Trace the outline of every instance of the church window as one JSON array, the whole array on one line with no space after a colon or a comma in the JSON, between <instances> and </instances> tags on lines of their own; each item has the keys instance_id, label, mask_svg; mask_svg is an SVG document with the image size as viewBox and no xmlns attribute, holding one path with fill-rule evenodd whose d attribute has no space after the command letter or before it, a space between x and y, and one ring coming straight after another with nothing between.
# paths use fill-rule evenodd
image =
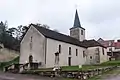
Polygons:
<instances>
[{"instance_id":1,"label":"church window","mask_svg":"<svg viewBox=\"0 0 120 80\"><path fill-rule=\"evenodd\" d=\"M69 47L69 55L71 55L71 47Z\"/></svg>"},{"instance_id":2,"label":"church window","mask_svg":"<svg viewBox=\"0 0 120 80\"><path fill-rule=\"evenodd\" d=\"M81 35L83 35L83 30L81 30Z\"/></svg>"},{"instance_id":3,"label":"church window","mask_svg":"<svg viewBox=\"0 0 120 80\"><path fill-rule=\"evenodd\" d=\"M104 54L104 48L102 48L103 56Z\"/></svg>"},{"instance_id":4,"label":"church window","mask_svg":"<svg viewBox=\"0 0 120 80\"><path fill-rule=\"evenodd\" d=\"M76 56L78 56L78 49L76 49Z\"/></svg>"},{"instance_id":5,"label":"church window","mask_svg":"<svg viewBox=\"0 0 120 80\"><path fill-rule=\"evenodd\" d=\"M90 59L92 59L92 56L90 56Z\"/></svg>"},{"instance_id":6,"label":"church window","mask_svg":"<svg viewBox=\"0 0 120 80\"><path fill-rule=\"evenodd\" d=\"M85 51L83 51L83 57L85 57Z\"/></svg>"},{"instance_id":7,"label":"church window","mask_svg":"<svg viewBox=\"0 0 120 80\"><path fill-rule=\"evenodd\" d=\"M59 45L59 53L61 53L61 45Z\"/></svg>"},{"instance_id":8,"label":"church window","mask_svg":"<svg viewBox=\"0 0 120 80\"><path fill-rule=\"evenodd\" d=\"M32 48L32 37L31 35L30 44L30 51Z\"/></svg>"},{"instance_id":9,"label":"church window","mask_svg":"<svg viewBox=\"0 0 120 80\"><path fill-rule=\"evenodd\" d=\"M112 48L109 48L109 51L112 51Z\"/></svg>"}]
</instances>

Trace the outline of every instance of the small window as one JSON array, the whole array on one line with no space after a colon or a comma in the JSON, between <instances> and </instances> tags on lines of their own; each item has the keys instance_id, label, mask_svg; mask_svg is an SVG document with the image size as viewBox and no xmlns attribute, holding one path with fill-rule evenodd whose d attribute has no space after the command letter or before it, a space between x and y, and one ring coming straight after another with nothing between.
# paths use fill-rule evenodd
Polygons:
<instances>
[{"instance_id":1,"label":"small window","mask_svg":"<svg viewBox=\"0 0 120 80\"><path fill-rule=\"evenodd\" d=\"M83 35L83 30L81 30L81 35Z\"/></svg>"},{"instance_id":2,"label":"small window","mask_svg":"<svg viewBox=\"0 0 120 80\"><path fill-rule=\"evenodd\" d=\"M59 45L59 53L61 53L61 45Z\"/></svg>"},{"instance_id":3,"label":"small window","mask_svg":"<svg viewBox=\"0 0 120 80\"><path fill-rule=\"evenodd\" d=\"M78 56L78 49L76 49L76 56Z\"/></svg>"},{"instance_id":4,"label":"small window","mask_svg":"<svg viewBox=\"0 0 120 80\"><path fill-rule=\"evenodd\" d=\"M32 50L32 43L33 45L32 41L33 37L31 35L30 42L30 50Z\"/></svg>"},{"instance_id":5,"label":"small window","mask_svg":"<svg viewBox=\"0 0 120 80\"><path fill-rule=\"evenodd\" d=\"M90 59L92 59L92 56L90 56Z\"/></svg>"},{"instance_id":6,"label":"small window","mask_svg":"<svg viewBox=\"0 0 120 80\"><path fill-rule=\"evenodd\" d=\"M33 38L31 35L31 43Z\"/></svg>"},{"instance_id":7,"label":"small window","mask_svg":"<svg viewBox=\"0 0 120 80\"><path fill-rule=\"evenodd\" d=\"M98 53L99 52L99 48L96 48L96 52Z\"/></svg>"},{"instance_id":8,"label":"small window","mask_svg":"<svg viewBox=\"0 0 120 80\"><path fill-rule=\"evenodd\" d=\"M99 53L96 53L96 55L99 55Z\"/></svg>"},{"instance_id":9,"label":"small window","mask_svg":"<svg viewBox=\"0 0 120 80\"><path fill-rule=\"evenodd\" d=\"M112 51L112 48L109 48L109 51Z\"/></svg>"},{"instance_id":10,"label":"small window","mask_svg":"<svg viewBox=\"0 0 120 80\"><path fill-rule=\"evenodd\" d=\"M104 54L104 48L102 48L103 56Z\"/></svg>"},{"instance_id":11,"label":"small window","mask_svg":"<svg viewBox=\"0 0 120 80\"><path fill-rule=\"evenodd\" d=\"M69 55L71 55L71 47L69 47Z\"/></svg>"},{"instance_id":12,"label":"small window","mask_svg":"<svg viewBox=\"0 0 120 80\"><path fill-rule=\"evenodd\" d=\"M87 56L85 55L85 51L83 51L83 57Z\"/></svg>"}]
</instances>

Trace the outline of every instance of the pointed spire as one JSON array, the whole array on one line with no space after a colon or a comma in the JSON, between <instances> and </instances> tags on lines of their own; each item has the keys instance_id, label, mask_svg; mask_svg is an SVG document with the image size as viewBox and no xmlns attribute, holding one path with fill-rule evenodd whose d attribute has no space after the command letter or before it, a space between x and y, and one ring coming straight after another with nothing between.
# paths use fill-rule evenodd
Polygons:
<instances>
[{"instance_id":1,"label":"pointed spire","mask_svg":"<svg viewBox=\"0 0 120 80\"><path fill-rule=\"evenodd\" d=\"M74 23L73 27L77 28L75 27L81 27L81 26L78 14L77 9L76 10L75 16Z\"/></svg>"}]
</instances>

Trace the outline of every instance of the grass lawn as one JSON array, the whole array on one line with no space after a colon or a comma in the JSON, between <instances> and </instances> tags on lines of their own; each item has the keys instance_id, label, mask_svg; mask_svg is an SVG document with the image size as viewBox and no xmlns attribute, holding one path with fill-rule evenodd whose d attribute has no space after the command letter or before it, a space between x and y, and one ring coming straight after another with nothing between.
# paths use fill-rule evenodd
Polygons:
<instances>
[{"instance_id":1,"label":"grass lawn","mask_svg":"<svg viewBox=\"0 0 120 80\"><path fill-rule=\"evenodd\" d=\"M79 66L66 66L62 67L63 72L65 70L66 71L79 70L84 70L85 71L86 70L99 68L104 67L102 66L90 65L83 65L82 68L79 68Z\"/></svg>"},{"instance_id":2,"label":"grass lawn","mask_svg":"<svg viewBox=\"0 0 120 80\"><path fill-rule=\"evenodd\" d=\"M67 71L80 70L84 70L93 69L105 67L110 66L120 66L120 60L115 60L117 61L109 61L96 65L83 65L82 68L79 68L79 66L63 66L61 67L63 71ZM44 68L46 69L38 69L41 70L48 70L50 71L54 68L46 68L48 69Z\"/></svg>"},{"instance_id":3,"label":"grass lawn","mask_svg":"<svg viewBox=\"0 0 120 80\"><path fill-rule=\"evenodd\" d=\"M109 61L99 64L102 66L120 66L120 60L115 60L111 61Z\"/></svg>"},{"instance_id":4,"label":"grass lawn","mask_svg":"<svg viewBox=\"0 0 120 80\"><path fill-rule=\"evenodd\" d=\"M83 65L82 68L79 68L79 66L64 66L60 67L62 68L62 71L76 71L77 69L77 71L81 70L86 71L84 70L95 69L104 67L113 66L120 66L120 61L107 61L109 62L105 62L101 64L97 65ZM90 80L100 80L105 79L103 78L104 76L107 77L105 76L109 74L110 75L111 75L117 72L117 74L120 74L120 69L118 72L115 68L115 70L109 71L100 75L92 77L93 78L87 79ZM42 69L34 70L30 70L30 74L31 73L34 71L37 71L35 72L40 71L52 71L53 68L46 68L48 69L44 68ZM78 80L76 79L62 78L64 79L60 79L63 80ZM101 79L101 78L102 78L103 79Z\"/></svg>"},{"instance_id":5,"label":"grass lawn","mask_svg":"<svg viewBox=\"0 0 120 80\"><path fill-rule=\"evenodd\" d=\"M116 61L110 61L106 62L96 65L83 65L82 68L79 68L79 66L63 66L61 67L63 71L70 71L81 70L85 71L86 70L100 68L110 66L120 66L120 60ZM53 68L41 68L43 69L33 70L36 71L52 71Z\"/></svg>"},{"instance_id":6,"label":"grass lawn","mask_svg":"<svg viewBox=\"0 0 120 80\"><path fill-rule=\"evenodd\" d=\"M111 61L105 62L101 64L97 65L83 65L82 68L79 68L79 66L63 66L61 67L63 71L72 71L79 70L77 71L81 70L85 71L86 70L93 69L100 68L108 66L120 66L120 60L116 61ZM0 63L0 65L1 63L0 68L4 69L2 68L13 63L18 63L19 61L19 57L15 58L14 60L7 62ZM32 70L35 71L52 71L53 68L41 68L43 69Z\"/></svg>"},{"instance_id":7,"label":"grass lawn","mask_svg":"<svg viewBox=\"0 0 120 80\"><path fill-rule=\"evenodd\" d=\"M81 70L85 71L86 70L99 68L103 67L105 66L101 66L91 65L83 65L82 68L79 68L79 66L65 66L61 67L62 69L62 71L76 71L77 69L77 71ZM31 70L34 71L52 71L53 68L41 68L43 69Z\"/></svg>"}]
</instances>

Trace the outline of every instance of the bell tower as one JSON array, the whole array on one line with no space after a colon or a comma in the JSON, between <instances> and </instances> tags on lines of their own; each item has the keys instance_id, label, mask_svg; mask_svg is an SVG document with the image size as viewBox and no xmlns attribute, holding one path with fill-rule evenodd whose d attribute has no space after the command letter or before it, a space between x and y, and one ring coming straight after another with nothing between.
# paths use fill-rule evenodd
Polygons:
<instances>
[{"instance_id":1,"label":"bell tower","mask_svg":"<svg viewBox=\"0 0 120 80\"><path fill-rule=\"evenodd\" d=\"M77 10L76 10L74 22L74 24L72 28L70 28L70 36L79 40L80 41L86 40L85 39L85 29L82 27L81 26L78 14Z\"/></svg>"}]
</instances>

